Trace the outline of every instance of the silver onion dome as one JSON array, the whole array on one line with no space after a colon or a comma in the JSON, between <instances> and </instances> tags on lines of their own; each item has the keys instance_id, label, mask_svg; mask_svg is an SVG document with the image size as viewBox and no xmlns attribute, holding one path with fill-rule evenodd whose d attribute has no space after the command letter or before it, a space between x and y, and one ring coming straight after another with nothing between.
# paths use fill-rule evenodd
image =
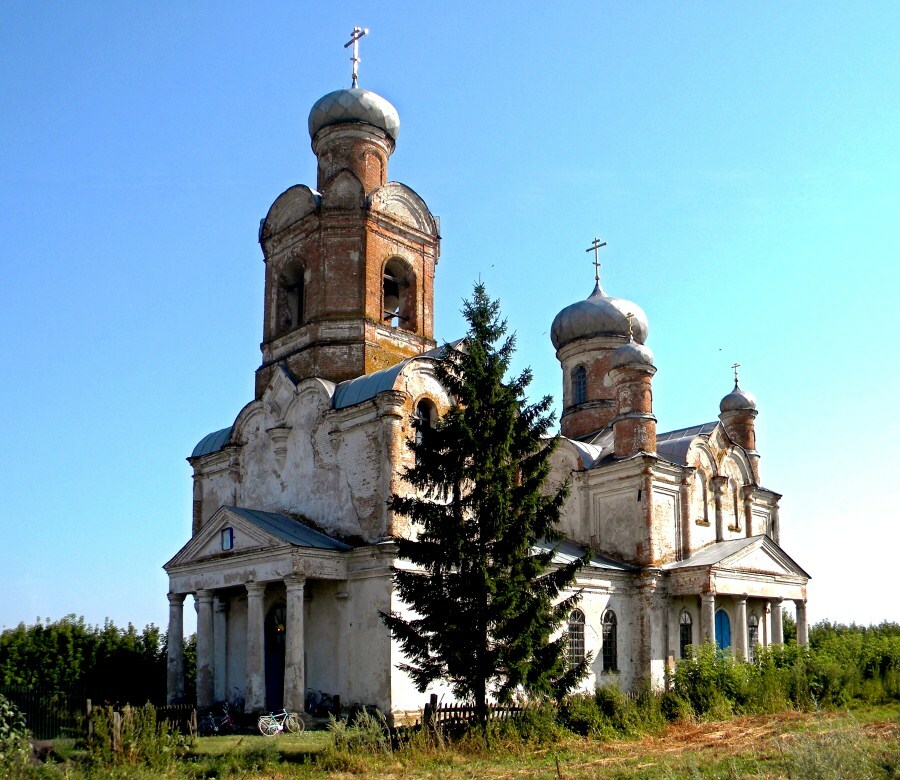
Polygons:
<instances>
[{"instance_id":1,"label":"silver onion dome","mask_svg":"<svg viewBox=\"0 0 900 780\"><path fill-rule=\"evenodd\" d=\"M624 299L607 296L598 283L590 297L566 307L555 317L551 329L551 341L557 350L569 343L578 339L608 336L629 338L629 327L628 314L632 315L632 330L634 342L642 344L646 341L649 328L646 315L637 304Z\"/></svg>"},{"instance_id":2,"label":"silver onion dome","mask_svg":"<svg viewBox=\"0 0 900 780\"><path fill-rule=\"evenodd\" d=\"M720 412L723 413L732 411L751 410L756 410L756 401L753 395L739 388L736 382L734 389L720 401Z\"/></svg>"},{"instance_id":3,"label":"silver onion dome","mask_svg":"<svg viewBox=\"0 0 900 780\"><path fill-rule=\"evenodd\" d=\"M629 343L615 349L610 358L609 368L612 369L620 366L632 364L653 365L653 355L650 349L644 345L633 342Z\"/></svg>"},{"instance_id":4,"label":"silver onion dome","mask_svg":"<svg viewBox=\"0 0 900 780\"><path fill-rule=\"evenodd\" d=\"M311 140L324 127L340 123L355 122L367 123L381 129L395 141L398 137L400 122L398 112L390 102L376 93L358 88L348 88L334 91L320 98L313 106L309 114L308 127Z\"/></svg>"}]
</instances>

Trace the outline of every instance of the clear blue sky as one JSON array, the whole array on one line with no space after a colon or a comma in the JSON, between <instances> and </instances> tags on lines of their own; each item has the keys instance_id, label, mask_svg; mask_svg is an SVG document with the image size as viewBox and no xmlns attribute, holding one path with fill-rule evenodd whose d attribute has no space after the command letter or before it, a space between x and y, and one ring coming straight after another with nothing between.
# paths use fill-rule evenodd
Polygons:
<instances>
[{"instance_id":1,"label":"clear blue sky","mask_svg":"<svg viewBox=\"0 0 900 780\"><path fill-rule=\"evenodd\" d=\"M259 221L278 194L292 184L316 182L305 117L317 97L350 83L345 41L355 23L372 29L362 45L361 84L389 98L401 113L401 131L390 174L415 189L442 219L443 245L436 283L436 332L442 340L461 335L460 303L480 276L500 302L519 339L519 361L535 369L534 392L559 397L561 375L547 333L557 311L591 292L594 271L584 250L596 234L608 241L601 277L608 292L637 301L648 314L658 369L653 392L660 431L715 419L734 361L742 363L742 385L759 399L758 437L764 485L782 493L783 546L812 574L810 617L866 622L900 618L895 575L898 533L898 259L900 248L900 3L474 3L38 3L13 1L4 5L4 44L0 51L0 242L5 278L0 290L0 394L4 423L0 626L74 612L93 622L166 624L166 581L161 567L190 533L191 471L184 459L204 433L229 425L252 394L262 329L263 264L256 238Z\"/></svg>"}]
</instances>

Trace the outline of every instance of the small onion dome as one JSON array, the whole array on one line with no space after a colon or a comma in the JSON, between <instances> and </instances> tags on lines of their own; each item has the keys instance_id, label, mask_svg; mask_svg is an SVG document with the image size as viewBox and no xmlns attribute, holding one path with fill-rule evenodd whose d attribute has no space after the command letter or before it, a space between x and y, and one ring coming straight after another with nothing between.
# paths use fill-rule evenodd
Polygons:
<instances>
[{"instance_id":1,"label":"small onion dome","mask_svg":"<svg viewBox=\"0 0 900 780\"><path fill-rule=\"evenodd\" d=\"M398 113L394 106L384 98L374 92L358 88L348 88L334 91L320 98L311 109L308 121L308 129L312 140L323 127L341 123L356 122L366 123L381 129L395 141L399 133L400 122Z\"/></svg>"},{"instance_id":2,"label":"small onion dome","mask_svg":"<svg viewBox=\"0 0 900 780\"><path fill-rule=\"evenodd\" d=\"M653 366L653 355L650 349L644 345L632 341L614 350L611 355L609 365L610 370L617 367L632 364L637 364Z\"/></svg>"},{"instance_id":3,"label":"small onion dome","mask_svg":"<svg viewBox=\"0 0 900 780\"><path fill-rule=\"evenodd\" d=\"M734 389L720 401L720 413L735 411L748 410L756 410L756 401L753 395L739 388L736 382Z\"/></svg>"},{"instance_id":4,"label":"small onion dome","mask_svg":"<svg viewBox=\"0 0 900 780\"><path fill-rule=\"evenodd\" d=\"M646 341L649 328L646 315L640 307L628 300L607 296L598 283L589 298L566 307L555 317L551 329L551 341L557 350L569 343L578 339L607 336L630 337L628 314L632 315L632 328L634 341L642 344Z\"/></svg>"}]
</instances>

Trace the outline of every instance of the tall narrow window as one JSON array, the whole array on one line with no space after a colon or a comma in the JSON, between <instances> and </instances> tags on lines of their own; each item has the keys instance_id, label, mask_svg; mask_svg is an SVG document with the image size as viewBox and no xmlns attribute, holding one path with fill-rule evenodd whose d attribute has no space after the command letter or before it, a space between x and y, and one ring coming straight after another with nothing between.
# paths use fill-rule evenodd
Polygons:
<instances>
[{"instance_id":1,"label":"tall narrow window","mask_svg":"<svg viewBox=\"0 0 900 780\"><path fill-rule=\"evenodd\" d=\"M695 522L704 525L709 525L709 506L707 480L707 474L703 471L699 469L694 472L694 505L698 507L699 512Z\"/></svg>"},{"instance_id":2,"label":"tall narrow window","mask_svg":"<svg viewBox=\"0 0 900 780\"><path fill-rule=\"evenodd\" d=\"M572 393L572 404L576 405L585 403L587 399L587 384L586 369L584 365L579 365L573 370L571 375Z\"/></svg>"},{"instance_id":3,"label":"tall narrow window","mask_svg":"<svg viewBox=\"0 0 900 780\"><path fill-rule=\"evenodd\" d=\"M568 661L570 666L575 666L585 661L585 617L583 611L576 609L570 613L568 623Z\"/></svg>"},{"instance_id":4,"label":"tall narrow window","mask_svg":"<svg viewBox=\"0 0 900 780\"><path fill-rule=\"evenodd\" d=\"M283 273L279 275L276 305L276 321L275 325L277 334L281 335L297 328L305 323L305 292L304 271L302 267L298 265L287 268Z\"/></svg>"},{"instance_id":5,"label":"tall narrow window","mask_svg":"<svg viewBox=\"0 0 900 780\"><path fill-rule=\"evenodd\" d=\"M415 442L418 446L426 439L434 423L436 414L436 409L433 403L427 399L422 399L416 406L414 418Z\"/></svg>"},{"instance_id":6,"label":"tall narrow window","mask_svg":"<svg viewBox=\"0 0 900 780\"><path fill-rule=\"evenodd\" d=\"M759 642L758 619L756 615L751 614L748 619L748 634L749 658L750 662L755 662L756 658L757 648Z\"/></svg>"},{"instance_id":7,"label":"tall narrow window","mask_svg":"<svg viewBox=\"0 0 900 780\"><path fill-rule=\"evenodd\" d=\"M733 478L729 478L729 489L731 493L733 508L733 513L734 517L733 524L733 528L737 529L741 528L739 508L739 492L740 492L737 481Z\"/></svg>"},{"instance_id":8,"label":"tall narrow window","mask_svg":"<svg viewBox=\"0 0 900 780\"><path fill-rule=\"evenodd\" d=\"M693 643L693 630L692 619L690 615L687 611L682 611L679 620L680 632L679 645L681 658L687 658L689 653L688 649Z\"/></svg>"},{"instance_id":9,"label":"tall narrow window","mask_svg":"<svg viewBox=\"0 0 900 780\"><path fill-rule=\"evenodd\" d=\"M392 328L412 329L411 314L412 298L410 273L405 264L397 259L391 259L385 266L383 278L383 307L382 320Z\"/></svg>"},{"instance_id":10,"label":"tall narrow window","mask_svg":"<svg viewBox=\"0 0 900 780\"><path fill-rule=\"evenodd\" d=\"M611 610L607 610L603 617L602 628L602 648L603 672L614 672L618 671L617 657L617 621L615 613Z\"/></svg>"}]
</instances>

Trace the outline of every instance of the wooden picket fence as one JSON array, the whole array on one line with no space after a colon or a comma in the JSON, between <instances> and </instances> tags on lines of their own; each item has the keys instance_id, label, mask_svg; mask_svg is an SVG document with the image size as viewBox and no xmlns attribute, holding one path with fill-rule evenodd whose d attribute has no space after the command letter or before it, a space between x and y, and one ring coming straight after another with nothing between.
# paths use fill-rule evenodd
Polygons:
<instances>
[{"instance_id":1,"label":"wooden picket fence","mask_svg":"<svg viewBox=\"0 0 900 780\"><path fill-rule=\"evenodd\" d=\"M432 694L429 701L425 704L423 716L423 725L428 728L438 728L468 724L475 721L478 715L476 705L455 703L449 704L439 704L437 694ZM504 706L488 704L488 720L508 720L519 716L527 708L520 706Z\"/></svg>"}]
</instances>

